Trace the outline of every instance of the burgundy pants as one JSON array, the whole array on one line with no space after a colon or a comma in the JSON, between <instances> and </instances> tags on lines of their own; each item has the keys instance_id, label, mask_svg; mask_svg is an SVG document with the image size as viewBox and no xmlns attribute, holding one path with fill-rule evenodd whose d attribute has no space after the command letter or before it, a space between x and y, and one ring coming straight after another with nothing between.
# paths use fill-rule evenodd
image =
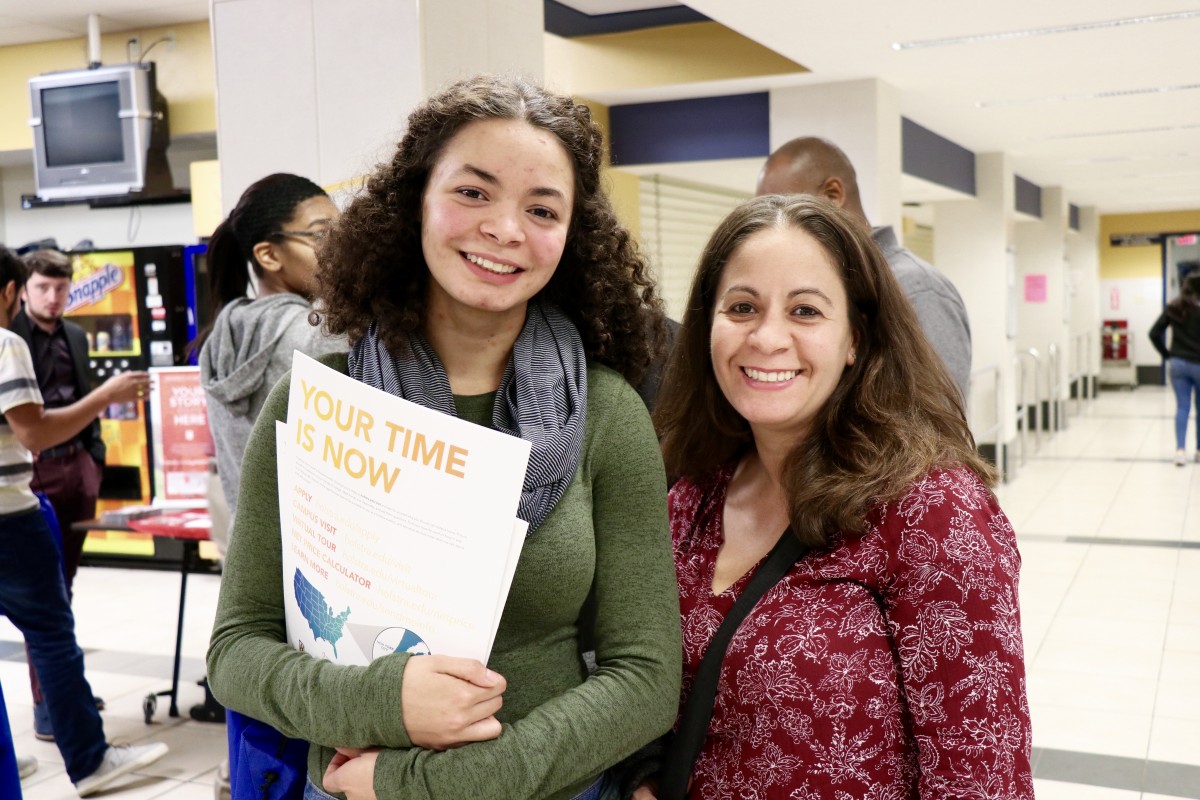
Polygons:
<instances>
[{"instance_id":1,"label":"burgundy pants","mask_svg":"<svg viewBox=\"0 0 1200 800\"><path fill-rule=\"evenodd\" d=\"M72 585L79 566L87 533L72 531L73 523L94 518L101 476L101 470L87 450L80 448L70 455L46 458L39 457L35 462L31 490L46 494L55 510L62 534L64 570L68 597L72 597ZM43 701L38 680L31 663L30 668L31 687L35 704Z\"/></svg>"}]
</instances>

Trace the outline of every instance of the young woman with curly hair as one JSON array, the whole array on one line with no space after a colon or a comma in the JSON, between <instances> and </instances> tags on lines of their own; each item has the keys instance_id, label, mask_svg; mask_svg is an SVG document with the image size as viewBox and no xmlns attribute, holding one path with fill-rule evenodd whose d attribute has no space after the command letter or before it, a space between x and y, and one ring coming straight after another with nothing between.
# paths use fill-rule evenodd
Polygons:
<instances>
[{"instance_id":1,"label":"young woman with curly hair","mask_svg":"<svg viewBox=\"0 0 1200 800\"><path fill-rule=\"evenodd\" d=\"M684 638L684 685L689 690L714 632L774 545L793 535L809 548L756 604L728 643L710 724L691 773L690 798L754 797L771 798L1032 798L1030 734L1017 595L1018 554L1013 530L990 490L996 472L977 454L954 384L865 226L821 199L768 195L741 205L717 228L702 257L656 412L669 472L685 476L673 486L669 502ZM651 778L638 788L636 798L654 798L660 789Z\"/></svg>"},{"instance_id":2,"label":"young woman with curly hair","mask_svg":"<svg viewBox=\"0 0 1200 800\"><path fill-rule=\"evenodd\" d=\"M210 684L222 703L312 743L307 797L342 791L350 798L610 798L616 793L608 768L671 726L679 684L679 630L667 524L665 475L654 431L642 401L631 387L651 360L663 317L644 263L600 187L601 136L586 107L518 80L481 76L454 85L415 110L393 160L379 168L341 217L321 251L317 290L327 328L350 336L351 353L323 361L359 380L435 409L531 440L532 454L518 513L531 524L488 665L440 655L392 654L365 668L340 666L293 651L285 644L273 420L286 418L286 386L279 386L265 408L246 455L240 506L209 655ZM591 670L580 655L595 652Z\"/></svg>"}]
</instances>

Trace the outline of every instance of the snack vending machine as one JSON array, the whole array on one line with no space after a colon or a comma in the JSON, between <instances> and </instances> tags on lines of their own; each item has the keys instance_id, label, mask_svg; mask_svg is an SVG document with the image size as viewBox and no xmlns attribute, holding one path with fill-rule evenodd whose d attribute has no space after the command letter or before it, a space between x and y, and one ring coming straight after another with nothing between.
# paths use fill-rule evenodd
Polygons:
<instances>
[{"instance_id":1,"label":"snack vending machine","mask_svg":"<svg viewBox=\"0 0 1200 800\"><path fill-rule=\"evenodd\" d=\"M1102 356L1100 372L1100 383L1107 385L1122 385L1135 389L1138 384L1136 363L1133 354L1133 343L1130 337L1129 321L1124 319L1103 320L1101 335Z\"/></svg>"},{"instance_id":2,"label":"snack vending machine","mask_svg":"<svg viewBox=\"0 0 1200 800\"><path fill-rule=\"evenodd\" d=\"M89 345L89 372L93 389L110 376L125 371L185 364L188 339L187 284L183 246L162 246L103 251L69 252L74 272L66 315L85 330ZM96 514L131 504L148 504L151 500L151 442L154 437L142 402L111 404L101 417L102 435L108 451ZM85 553L153 556L155 544L143 535L111 533L89 536Z\"/></svg>"}]
</instances>

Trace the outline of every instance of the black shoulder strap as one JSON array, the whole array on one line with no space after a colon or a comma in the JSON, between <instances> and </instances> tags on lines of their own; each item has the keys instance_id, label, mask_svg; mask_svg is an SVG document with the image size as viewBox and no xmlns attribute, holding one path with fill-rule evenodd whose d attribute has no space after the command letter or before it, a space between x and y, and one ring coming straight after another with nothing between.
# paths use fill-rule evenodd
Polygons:
<instances>
[{"instance_id":1,"label":"black shoulder strap","mask_svg":"<svg viewBox=\"0 0 1200 800\"><path fill-rule=\"evenodd\" d=\"M788 527L745 587L713 636L699 666L676 733L670 742L660 774L657 796L660 800L681 800L685 798L694 763L706 737L714 706L723 659L729 644L738 627L762 596L784 576L807 551Z\"/></svg>"}]
</instances>

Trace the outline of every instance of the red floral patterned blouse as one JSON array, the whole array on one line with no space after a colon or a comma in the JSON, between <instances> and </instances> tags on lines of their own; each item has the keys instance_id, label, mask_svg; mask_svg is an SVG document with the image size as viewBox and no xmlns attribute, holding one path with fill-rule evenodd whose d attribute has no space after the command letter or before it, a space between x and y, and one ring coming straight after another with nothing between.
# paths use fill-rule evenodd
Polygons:
<instances>
[{"instance_id":1,"label":"red floral patterned blouse","mask_svg":"<svg viewBox=\"0 0 1200 800\"><path fill-rule=\"evenodd\" d=\"M1020 560L1012 527L993 497L972 472L960 469L931 472L898 501L873 509L864 537L836 541L831 547L809 553L755 606L732 640L724 661L709 735L697 762L689 797L706 800L786 798L790 800L1031 799L1030 734L1017 590ZM749 572L718 597L712 595L712 579L722 535L722 514L732 465L697 483L681 479L670 492L671 525L680 590L684 653L683 695L685 699L708 642L749 578Z\"/></svg>"}]
</instances>

